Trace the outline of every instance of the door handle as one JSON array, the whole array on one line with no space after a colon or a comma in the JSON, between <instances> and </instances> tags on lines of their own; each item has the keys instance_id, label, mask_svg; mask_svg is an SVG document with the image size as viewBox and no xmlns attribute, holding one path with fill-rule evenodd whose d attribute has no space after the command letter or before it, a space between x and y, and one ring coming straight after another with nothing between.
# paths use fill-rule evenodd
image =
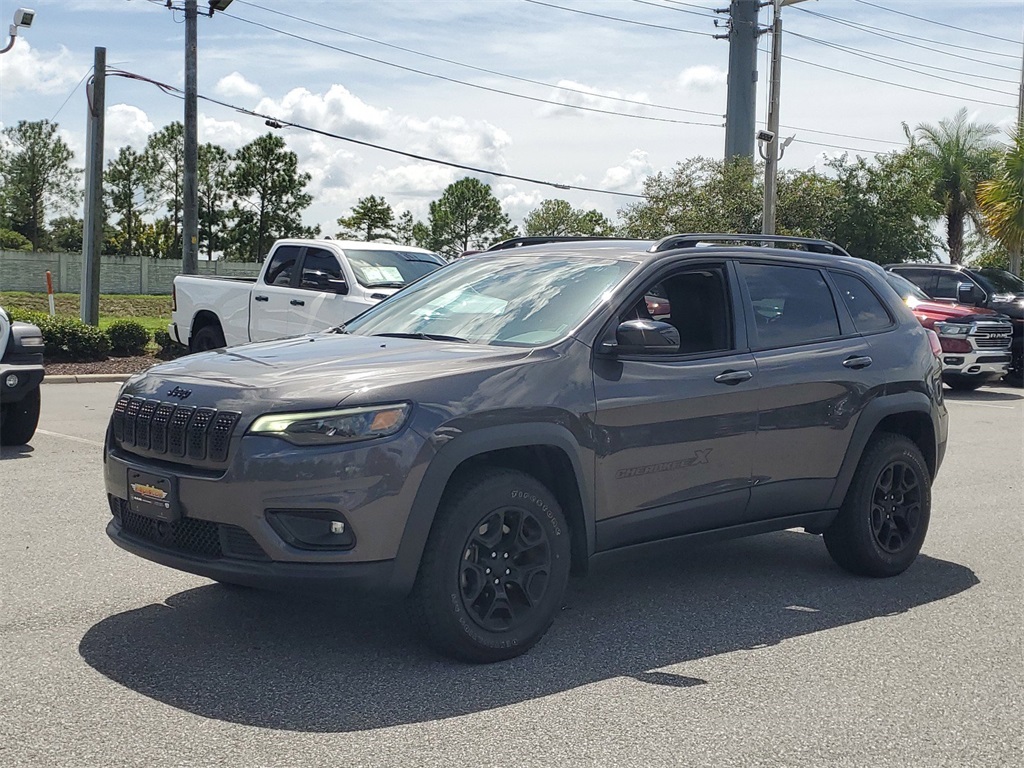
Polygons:
<instances>
[{"instance_id":1,"label":"door handle","mask_svg":"<svg viewBox=\"0 0 1024 768\"><path fill-rule=\"evenodd\" d=\"M303 301L305 300L293 299L289 302L293 306L304 306L305 302Z\"/></svg>"},{"instance_id":2,"label":"door handle","mask_svg":"<svg viewBox=\"0 0 1024 768\"><path fill-rule=\"evenodd\" d=\"M255 295L254 298L255 301L264 302L268 301L268 297L264 295Z\"/></svg>"},{"instance_id":3,"label":"door handle","mask_svg":"<svg viewBox=\"0 0 1024 768\"><path fill-rule=\"evenodd\" d=\"M733 385L749 380L754 376L749 370L741 370L739 371L726 371L715 377L714 382Z\"/></svg>"},{"instance_id":4,"label":"door handle","mask_svg":"<svg viewBox=\"0 0 1024 768\"><path fill-rule=\"evenodd\" d=\"M871 365L873 361L871 357L867 356L852 356L843 361L842 366L853 369L862 369Z\"/></svg>"}]
</instances>

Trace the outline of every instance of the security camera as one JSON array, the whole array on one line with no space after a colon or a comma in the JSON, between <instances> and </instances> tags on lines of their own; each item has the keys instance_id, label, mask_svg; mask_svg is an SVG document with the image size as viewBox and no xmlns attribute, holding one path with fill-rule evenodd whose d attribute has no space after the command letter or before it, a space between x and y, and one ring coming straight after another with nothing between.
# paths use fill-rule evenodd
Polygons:
<instances>
[{"instance_id":1,"label":"security camera","mask_svg":"<svg viewBox=\"0 0 1024 768\"><path fill-rule=\"evenodd\" d=\"M762 129L758 131L756 135L758 140L762 142L769 143L775 140L775 134L771 131Z\"/></svg>"},{"instance_id":2,"label":"security camera","mask_svg":"<svg viewBox=\"0 0 1024 768\"><path fill-rule=\"evenodd\" d=\"M15 12L13 21L14 26L28 28L32 25L35 15L35 11L27 8L20 8Z\"/></svg>"}]
</instances>

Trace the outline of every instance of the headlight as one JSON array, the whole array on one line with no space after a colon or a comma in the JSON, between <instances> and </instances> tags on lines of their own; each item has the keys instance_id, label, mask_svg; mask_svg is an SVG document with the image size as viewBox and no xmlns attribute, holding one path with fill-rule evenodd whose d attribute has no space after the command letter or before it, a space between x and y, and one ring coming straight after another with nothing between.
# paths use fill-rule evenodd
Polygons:
<instances>
[{"instance_id":1,"label":"headlight","mask_svg":"<svg viewBox=\"0 0 1024 768\"><path fill-rule=\"evenodd\" d=\"M941 323L936 323L934 327L937 333L944 336L968 336L972 326L967 324Z\"/></svg>"},{"instance_id":2,"label":"headlight","mask_svg":"<svg viewBox=\"0 0 1024 768\"><path fill-rule=\"evenodd\" d=\"M410 410L408 402L386 405L313 412L270 414L258 417L249 428L248 433L280 437L296 445L324 445L346 443L384 437L397 433L405 423Z\"/></svg>"}]
</instances>

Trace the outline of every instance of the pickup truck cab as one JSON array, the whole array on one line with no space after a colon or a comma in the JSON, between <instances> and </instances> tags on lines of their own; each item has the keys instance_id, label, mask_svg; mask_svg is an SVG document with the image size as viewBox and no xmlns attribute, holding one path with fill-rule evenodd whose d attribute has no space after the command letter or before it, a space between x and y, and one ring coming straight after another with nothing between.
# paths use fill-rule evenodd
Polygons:
<instances>
[{"instance_id":1,"label":"pickup truck cab","mask_svg":"<svg viewBox=\"0 0 1024 768\"><path fill-rule=\"evenodd\" d=\"M274 244L257 279L179 275L173 281L172 321L168 332L174 340L197 351L294 336L340 325L413 281L447 263L442 257L425 249L374 242L302 239L281 239Z\"/></svg>"}]
</instances>

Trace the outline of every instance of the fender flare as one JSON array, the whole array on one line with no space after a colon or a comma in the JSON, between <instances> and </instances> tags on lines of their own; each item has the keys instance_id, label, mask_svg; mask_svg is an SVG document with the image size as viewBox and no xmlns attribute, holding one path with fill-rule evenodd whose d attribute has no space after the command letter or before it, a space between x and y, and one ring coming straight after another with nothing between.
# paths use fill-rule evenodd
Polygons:
<instances>
[{"instance_id":1,"label":"fender flare","mask_svg":"<svg viewBox=\"0 0 1024 768\"><path fill-rule=\"evenodd\" d=\"M841 505L846 495L869 439L883 420L890 416L902 414L920 414L926 417L931 425L933 436L936 440L939 432L935 423L931 401L925 393L908 391L878 398L869 403L858 420L845 457L836 480L835 486L827 504L827 508L836 509ZM938 446L934 446L933 450L937 457Z\"/></svg>"},{"instance_id":2,"label":"fender flare","mask_svg":"<svg viewBox=\"0 0 1024 768\"><path fill-rule=\"evenodd\" d=\"M595 538L593 504L587 480L591 475L583 470L582 449L574 435L567 428L551 423L526 423L480 429L454 438L439 449L432 459L419 486L409 514L396 557L392 577L392 591L406 595L412 588L439 503L452 476L461 464L472 457L496 450L532 446L551 446L564 452L568 458L579 490L582 507L588 557L594 550Z\"/></svg>"}]
</instances>

